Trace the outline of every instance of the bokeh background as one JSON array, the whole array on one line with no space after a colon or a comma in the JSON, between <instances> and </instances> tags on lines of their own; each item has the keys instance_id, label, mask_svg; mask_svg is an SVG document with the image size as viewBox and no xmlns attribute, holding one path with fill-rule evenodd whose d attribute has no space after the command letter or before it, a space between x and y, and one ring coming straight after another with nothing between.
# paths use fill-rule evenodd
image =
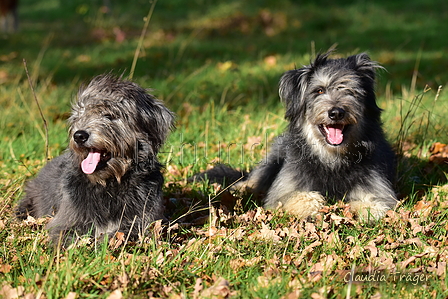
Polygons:
<instances>
[{"instance_id":1,"label":"bokeh background","mask_svg":"<svg viewBox=\"0 0 448 299\"><path fill-rule=\"evenodd\" d=\"M383 117L388 138L402 150L403 142L407 142L405 150L414 149L425 153L433 142L447 142L447 98L444 88L448 80L448 38L448 2L439 0L357 1L335 1L329 0L307 1L278 0L254 1L160 0L156 3L146 0L123 1L105 0L40 1L20 0L17 8L19 24L17 32L2 32L0 36L0 159L8 168L21 165L17 162L45 158L43 147L45 137L43 125L34 98L38 99L48 123L50 156L58 155L67 145L65 122L78 87L96 75L107 72L128 76L133 70L133 80L145 87L152 88L154 94L178 115L178 129L171 136L165 151L173 163L186 166L198 160L196 149L214 144L210 153L195 170L202 169L211 162L222 159L220 150L226 151L228 144L240 143L250 149L250 143L267 143L284 128L283 107L278 98L277 84L282 72L309 63L315 54L337 46L336 57L366 52L387 69L379 72L377 90L380 106L385 110ZM240 163L241 157L228 162L248 169L259 157ZM34 95L30 88L23 62L24 58L35 89ZM185 161L185 148L190 150ZM149 25L144 26L149 15Z\"/></svg>"}]
</instances>

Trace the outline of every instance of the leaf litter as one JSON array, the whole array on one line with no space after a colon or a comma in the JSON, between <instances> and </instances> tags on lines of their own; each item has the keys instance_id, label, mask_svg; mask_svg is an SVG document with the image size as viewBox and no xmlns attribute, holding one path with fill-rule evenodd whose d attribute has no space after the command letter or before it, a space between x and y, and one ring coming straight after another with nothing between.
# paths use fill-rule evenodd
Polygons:
<instances>
[{"instance_id":1,"label":"leaf litter","mask_svg":"<svg viewBox=\"0 0 448 299\"><path fill-rule=\"evenodd\" d=\"M446 214L448 187L444 186L435 187L411 206L400 206L395 210L388 211L384 219L375 225L360 223L350 212L349 205L342 202L323 207L314 218L300 219L281 211L268 211L260 207L244 210L237 206L240 199L224 191L220 185L210 184L203 192L197 192L200 188L181 183L168 183L170 190L165 200L172 203L166 221L155 222L151 227L151 236L136 243L129 243L123 234L117 233L108 243L109 254L105 256L104 263L117 264L117 270L104 276L97 282L106 298L123 298L142 288L147 290L148 298L228 298L241 296L242 287L238 277L250 269L258 269L260 275L245 288L255 293L272 288L286 281L283 298L297 298L301 297L324 298L331 296L343 299L342 295L354 265L355 273L385 275L396 284L396 274L413 276L422 275L436 281L445 281L448 258L447 241L448 218ZM12 244L14 231L26 231L19 238L23 242L37 237L29 229L42 231L48 220L29 218L21 223L11 222L0 216L1 225L12 232L5 242ZM24 285L5 281L0 287L0 298L35 298L39 289L25 290ZM0 258L0 277L6 277L19 268L18 259L10 258ZM225 263L229 269L217 274L214 269L218 256L227 256ZM355 293L359 295L371 289L373 285L356 281ZM383 291L380 282L374 280L372 296L380 297ZM174 176L187 174L175 167L167 170ZM37 274L34 284L41 287L45 281ZM76 290L72 290L65 298L80 297ZM419 286L425 288L429 281L421 280ZM80 284L90 284L89 279L81 279ZM327 285L327 280L334 280L339 284ZM135 264L143 266L131 272ZM194 276L185 279L186 271ZM46 235L39 234L41 239L46 241ZM154 241L156 248L148 251ZM441 291L446 291L446 286L441 286ZM139 249L146 254L138 254ZM229 197L222 201L223 195ZM185 278L177 280L177 276Z\"/></svg>"}]
</instances>

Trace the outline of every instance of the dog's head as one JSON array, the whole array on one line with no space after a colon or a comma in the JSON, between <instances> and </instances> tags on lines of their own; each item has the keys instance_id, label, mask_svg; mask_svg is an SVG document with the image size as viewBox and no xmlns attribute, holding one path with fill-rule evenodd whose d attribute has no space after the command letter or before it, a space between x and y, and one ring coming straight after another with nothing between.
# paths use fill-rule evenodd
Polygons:
<instances>
[{"instance_id":1,"label":"dog's head","mask_svg":"<svg viewBox=\"0 0 448 299\"><path fill-rule=\"evenodd\" d=\"M69 119L69 127L70 148L78 159L77 164L92 182L104 184L108 178L114 177L119 181L129 168L136 163L148 168L148 163L154 163L158 152L167 137L169 131L173 128L174 116L164 105L145 90L136 84L111 75L101 75L94 78L86 87L79 90L77 102L73 104L72 113Z\"/></svg>"},{"instance_id":2,"label":"dog's head","mask_svg":"<svg viewBox=\"0 0 448 299\"><path fill-rule=\"evenodd\" d=\"M370 121L376 124L371 128L376 128L380 121L380 114L381 110L376 103L374 90L375 76L375 69L382 68L376 63L371 61L367 54L361 54L339 59L328 59L330 52L325 54L319 54L311 64L302 68L286 72L281 78L279 85L279 95L286 104L286 119L290 121L290 130L302 132L310 145L318 143L329 151L336 150L340 151L343 147L363 139L362 135Z\"/></svg>"}]
</instances>

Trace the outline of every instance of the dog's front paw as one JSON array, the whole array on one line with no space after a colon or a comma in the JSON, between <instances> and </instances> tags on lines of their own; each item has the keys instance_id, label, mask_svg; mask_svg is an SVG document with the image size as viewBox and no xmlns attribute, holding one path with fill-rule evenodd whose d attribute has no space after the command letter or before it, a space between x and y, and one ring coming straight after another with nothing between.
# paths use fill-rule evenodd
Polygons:
<instances>
[{"instance_id":1,"label":"dog's front paw","mask_svg":"<svg viewBox=\"0 0 448 299\"><path fill-rule=\"evenodd\" d=\"M270 201L265 203L265 209L281 209L287 212L295 215L300 218L304 218L317 215L320 209L324 206L325 202L324 197L320 193L316 192L305 192L295 191L285 195L279 199L275 201Z\"/></svg>"},{"instance_id":2,"label":"dog's front paw","mask_svg":"<svg viewBox=\"0 0 448 299\"><path fill-rule=\"evenodd\" d=\"M351 201L350 204L350 210L356 215L357 215L360 221L368 223L372 222L377 221L384 217L387 211L391 209L391 207L380 202L370 201Z\"/></svg>"}]
</instances>

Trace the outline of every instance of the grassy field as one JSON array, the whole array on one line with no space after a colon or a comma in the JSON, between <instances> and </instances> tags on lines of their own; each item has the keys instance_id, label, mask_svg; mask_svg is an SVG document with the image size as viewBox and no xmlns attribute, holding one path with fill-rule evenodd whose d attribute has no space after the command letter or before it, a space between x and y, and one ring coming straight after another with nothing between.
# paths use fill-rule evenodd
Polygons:
<instances>
[{"instance_id":1,"label":"grassy field","mask_svg":"<svg viewBox=\"0 0 448 299\"><path fill-rule=\"evenodd\" d=\"M20 32L0 36L0 298L336 298L446 298L448 281L446 273L448 257L447 170L446 152L429 151L436 142L448 144L448 95L446 91L448 56L446 14L448 3L441 1L303 1L299 4L292 0L240 1L175 0L157 2L139 53L133 79L142 86L149 87L177 116L177 130L172 133L159 158L165 165L165 197L171 223L154 223L151 237L140 242L126 245L118 238L94 244L87 241L64 251L47 243L46 219L16 220L13 209L22 195L25 181L35 175L46 162L44 125L25 72L24 58L48 127L50 158L59 155L67 145L66 120L79 85L101 73L129 74L145 20L151 7L150 1L136 0L131 3L111 1L111 8L103 7L103 1L38 1L22 0L20 8ZM272 138L285 129L284 108L278 98L278 79L284 71L308 63L316 52L338 44L336 55L344 56L365 51L388 70L379 73L377 93L387 137L399 155L396 189L400 197L400 206L375 225L367 225L356 221L342 201L329 206L313 221L300 220L281 212L263 211L257 202L235 198L215 184L187 183L186 178L219 162L249 171L264 155ZM348 280L350 270L356 274L354 283Z\"/></svg>"}]
</instances>

